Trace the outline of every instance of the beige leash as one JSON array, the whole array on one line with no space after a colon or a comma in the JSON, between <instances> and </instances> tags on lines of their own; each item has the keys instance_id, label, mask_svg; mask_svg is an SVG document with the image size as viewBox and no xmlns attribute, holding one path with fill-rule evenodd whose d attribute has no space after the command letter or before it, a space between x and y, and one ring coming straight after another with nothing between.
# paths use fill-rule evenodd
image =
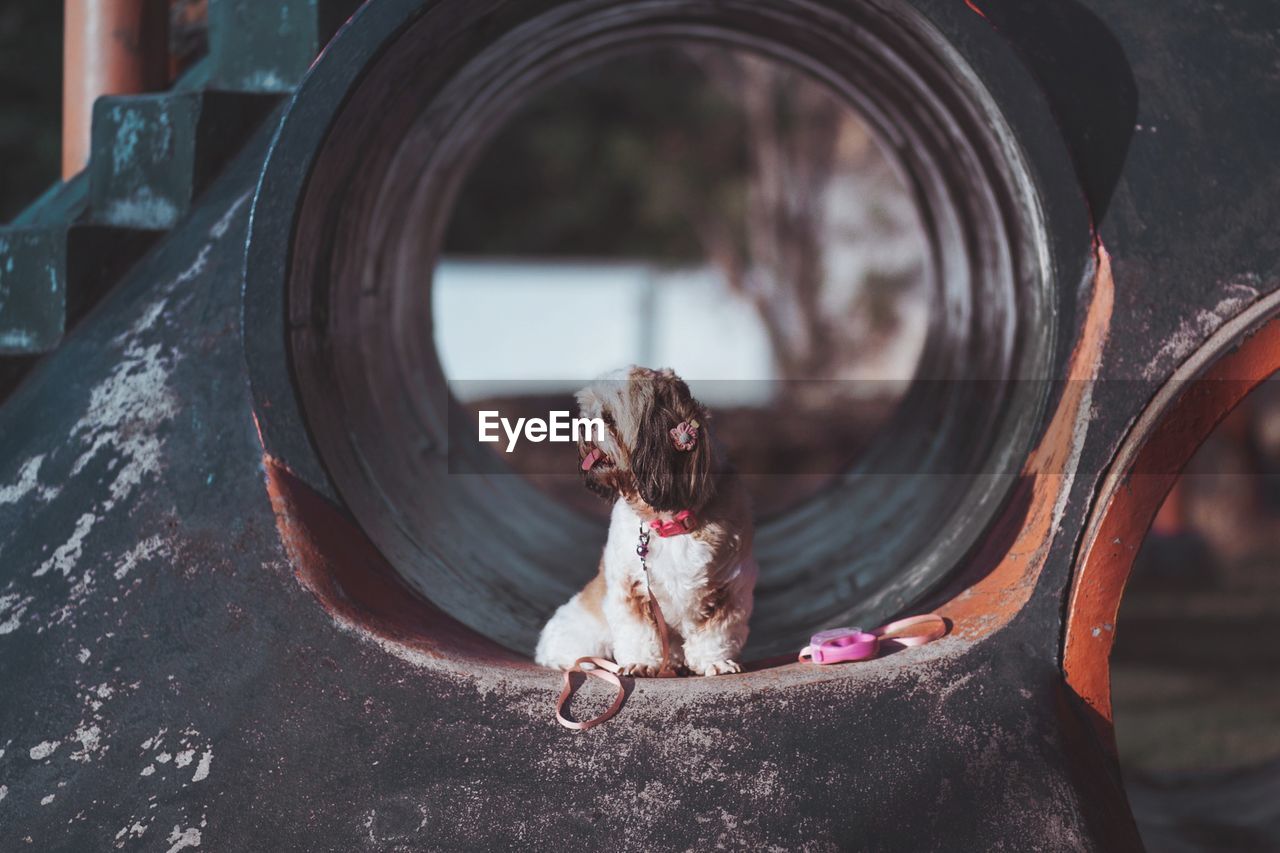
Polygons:
<instances>
[{"instance_id":1,"label":"beige leash","mask_svg":"<svg viewBox=\"0 0 1280 853\"><path fill-rule=\"evenodd\" d=\"M556 710L557 721L567 728L575 730L587 730L609 720L621 709L626 697L626 690L621 680L622 670L616 662L601 657L587 656L577 659L564 673L562 690L557 701ZM565 714L566 708L574 693L571 677L576 672L610 683L617 688L617 694L608 709L598 716L585 721L570 720ZM647 561L650 533L642 523L636 550L645 580L649 612L659 634L661 659L657 677L677 677L670 663L669 629L651 586ZM591 664L591 669L584 668L583 664Z\"/></svg>"}]
</instances>

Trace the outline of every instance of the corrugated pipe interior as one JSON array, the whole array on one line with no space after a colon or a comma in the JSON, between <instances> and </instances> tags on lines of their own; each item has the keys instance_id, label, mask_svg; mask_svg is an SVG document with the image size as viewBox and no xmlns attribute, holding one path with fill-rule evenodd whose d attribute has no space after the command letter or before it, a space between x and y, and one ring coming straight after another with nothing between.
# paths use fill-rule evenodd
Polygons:
<instances>
[{"instance_id":1,"label":"corrugated pipe interior","mask_svg":"<svg viewBox=\"0 0 1280 853\"><path fill-rule=\"evenodd\" d=\"M547 499L516 475L450 475L446 454L451 398L433 343L430 279L454 194L479 148L530 95L607 57L673 42L715 42L796 66L830 86L872 124L916 194L931 249L932 315L917 380L865 459L826 490L761 526L756 539L761 572L749 658L797 649L812 630L836 624L878 624L921 599L963 561L1003 504L1038 430L1058 360L1059 331L1070 317L1074 286L1058 291L1044 209L1023 148L982 79L921 12L908 3L670 0L635 2L422 2L374 0L331 43L285 114L256 202L246 275L246 343L262 427L274 451L346 507L406 582L463 623L517 651L530 652L544 619L595 571L605 527Z\"/></svg>"}]
</instances>

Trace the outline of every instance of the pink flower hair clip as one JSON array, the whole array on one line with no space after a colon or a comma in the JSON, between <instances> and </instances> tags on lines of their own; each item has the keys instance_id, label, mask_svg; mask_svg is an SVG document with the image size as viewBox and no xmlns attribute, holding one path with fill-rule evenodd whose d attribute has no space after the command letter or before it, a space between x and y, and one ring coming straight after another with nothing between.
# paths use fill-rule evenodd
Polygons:
<instances>
[{"instance_id":1,"label":"pink flower hair clip","mask_svg":"<svg viewBox=\"0 0 1280 853\"><path fill-rule=\"evenodd\" d=\"M675 448L680 451L692 451L697 444L699 423L695 418L682 422L669 431Z\"/></svg>"}]
</instances>

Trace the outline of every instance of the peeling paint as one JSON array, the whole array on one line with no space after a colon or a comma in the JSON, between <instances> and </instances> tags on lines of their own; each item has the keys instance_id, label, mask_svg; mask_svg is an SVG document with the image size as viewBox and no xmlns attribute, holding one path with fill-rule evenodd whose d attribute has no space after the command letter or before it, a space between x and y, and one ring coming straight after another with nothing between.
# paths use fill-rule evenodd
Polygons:
<instances>
[{"instance_id":1,"label":"peeling paint","mask_svg":"<svg viewBox=\"0 0 1280 853\"><path fill-rule=\"evenodd\" d=\"M0 594L0 621L0 635L10 634L20 627L22 618L34 600L32 596L22 596L16 593Z\"/></svg>"},{"instance_id":2,"label":"peeling paint","mask_svg":"<svg viewBox=\"0 0 1280 853\"><path fill-rule=\"evenodd\" d=\"M80 744L80 748L70 755L71 760L86 763L92 760L92 755L101 749L101 728L95 723L77 728L74 737Z\"/></svg>"},{"instance_id":3,"label":"peeling paint","mask_svg":"<svg viewBox=\"0 0 1280 853\"><path fill-rule=\"evenodd\" d=\"M167 385L172 366L159 344L144 346L135 342L128 347L108 378L93 389L88 410L73 429L72 438L90 442L90 447L76 460L71 472L72 477L79 474L90 460L104 447L114 449L126 461L110 488L113 500L125 498L143 474L158 471L158 463L154 458L160 448L154 432L157 427L177 414L177 400Z\"/></svg>"},{"instance_id":4,"label":"peeling paint","mask_svg":"<svg viewBox=\"0 0 1280 853\"><path fill-rule=\"evenodd\" d=\"M145 833L149 827L135 820L132 825L124 827L117 833L115 837L117 841L124 839L126 835L131 839L141 838Z\"/></svg>"},{"instance_id":5,"label":"peeling paint","mask_svg":"<svg viewBox=\"0 0 1280 853\"><path fill-rule=\"evenodd\" d=\"M38 474L46 455L40 454L27 460L19 471L16 481L8 485L0 486L0 505L14 504L34 492L40 501L46 503L56 497L60 490L58 486L48 486L39 482Z\"/></svg>"},{"instance_id":6,"label":"peeling paint","mask_svg":"<svg viewBox=\"0 0 1280 853\"><path fill-rule=\"evenodd\" d=\"M84 539L92 529L98 518L94 513L90 512L80 516L70 537L61 545L41 565L32 575L38 578L48 573L52 569L57 569L64 577L69 575L74 568L82 552Z\"/></svg>"},{"instance_id":7,"label":"peeling paint","mask_svg":"<svg viewBox=\"0 0 1280 853\"><path fill-rule=\"evenodd\" d=\"M85 540L104 515L110 512L150 475L158 473L161 467L162 440L157 433L162 425L176 416L178 409L176 397L168 385L174 357L165 353L160 344L145 345L134 339L129 344L107 378L93 388L86 411L72 429L71 439L87 446L73 464L70 476L77 477L100 452L112 452L118 463L108 490L109 496L101 504L101 514L93 511L82 513L69 537L33 573L37 578L56 568L64 577L70 576L82 554ZM135 335L152 326L158 313L152 309L143 312L131 329Z\"/></svg>"},{"instance_id":8,"label":"peeling paint","mask_svg":"<svg viewBox=\"0 0 1280 853\"><path fill-rule=\"evenodd\" d=\"M111 109L111 117L116 123L116 131L114 143L112 147L112 166L114 174L119 175L125 171L135 154L142 132L146 127L146 119L140 111L116 106Z\"/></svg>"},{"instance_id":9,"label":"peeling paint","mask_svg":"<svg viewBox=\"0 0 1280 853\"><path fill-rule=\"evenodd\" d=\"M1257 275L1247 274L1228 281L1221 286L1229 295L1220 300L1212 309L1199 309L1189 318L1183 321L1177 330L1167 337L1161 347L1142 371L1143 378L1149 380L1162 379L1225 323L1258 298L1260 293L1261 281Z\"/></svg>"},{"instance_id":10,"label":"peeling paint","mask_svg":"<svg viewBox=\"0 0 1280 853\"><path fill-rule=\"evenodd\" d=\"M276 70L259 70L247 76L244 81L245 88L250 91L276 92L288 90L292 88Z\"/></svg>"},{"instance_id":11,"label":"peeling paint","mask_svg":"<svg viewBox=\"0 0 1280 853\"><path fill-rule=\"evenodd\" d=\"M114 200L108 204L103 218L116 225L146 229L169 228L179 219L180 210L171 200L158 196L148 187L142 187L136 191L131 198Z\"/></svg>"},{"instance_id":12,"label":"peeling paint","mask_svg":"<svg viewBox=\"0 0 1280 853\"><path fill-rule=\"evenodd\" d=\"M167 840L171 845L166 853L176 853L182 849L199 847L202 840L200 829L196 828L181 829L178 825L174 825L173 829Z\"/></svg>"},{"instance_id":13,"label":"peeling paint","mask_svg":"<svg viewBox=\"0 0 1280 853\"><path fill-rule=\"evenodd\" d=\"M144 750L149 750L154 748L158 748L164 736L167 732L167 728L159 728L157 734L145 740L140 744L140 748Z\"/></svg>"},{"instance_id":14,"label":"peeling paint","mask_svg":"<svg viewBox=\"0 0 1280 853\"><path fill-rule=\"evenodd\" d=\"M212 245L205 245L200 251L191 265L176 277L169 287L171 291L191 282L205 269L212 249Z\"/></svg>"},{"instance_id":15,"label":"peeling paint","mask_svg":"<svg viewBox=\"0 0 1280 853\"><path fill-rule=\"evenodd\" d=\"M235 342L229 305L209 299L211 270L239 248L204 242L205 232L226 244L245 218L254 188L244 183L195 215L184 246L165 241L147 257L168 266L167 274L142 283L137 272L116 297L84 332L73 355L65 349L48 357L69 367L69 380L52 386L59 403L23 416L23 442L6 443L0 473L1 545L9 572L0 582L0 636L0 653L17 664L11 698L20 705L36 700L41 707L15 720L17 739L1 762L0 848L152 849L180 851L203 847L202 797L213 803L221 794L212 770L215 748L221 765L226 757L191 723L208 715L193 704L201 683L185 669L148 670L152 657L172 653L154 619L205 619L206 613L166 611L143 599L171 578L151 586L138 578L179 552L192 559L172 575L190 579L205 553L188 555L189 529L167 526L176 516L162 475L187 463L176 455L178 413L187 414L187 389L203 401L204 387L178 384L184 358L195 352L215 358ZM220 309L226 322L207 336L191 338L189 328L211 318ZM163 722L150 753L137 750L137 744ZM38 816L37 803L59 805ZM58 831L65 823L70 833L60 845ZM141 688L144 671L148 692L130 696ZM184 713L169 721L162 713Z\"/></svg>"},{"instance_id":16,"label":"peeling paint","mask_svg":"<svg viewBox=\"0 0 1280 853\"><path fill-rule=\"evenodd\" d=\"M0 332L0 348L17 352L34 350L37 342L36 336L28 331L20 330L5 330Z\"/></svg>"},{"instance_id":17,"label":"peeling paint","mask_svg":"<svg viewBox=\"0 0 1280 853\"><path fill-rule=\"evenodd\" d=\"M192 778L192 783L202 781L208 777L213 756L213 751L210 749L203 752Z\"/></svg>"},{"instance_id":18,"label":"peeling paint","mask_svg":"<svg viewBox=\"0 0 1280 853\"><path fill-rule=\"evenodd\" d=\"M61 741L45 741L30 748L29 755L32 760L38 761L46 759L56 751L61 745Z\"/></svg>"},{"instance_id":19,"label":"peeling paint","mask_svg":"<svg viewBox=\"0 0 1280 853\"><path fill-rule=\"evenodd\" d=\"M1032 595L1037 577L1062 526L1092 416L1092 396L1110 334L1110 325L1115 301L1110 256L1100 242L1096 245L1092 293L1083 326L1067 367L1069 379L1046 430L1024 466L1024 476L1030 485L1030 503L1016 522L1017 531L1012 544L1000 542L998 536L988 540L994 549L989 553L979 552L978 563L990 560L997 567L937 608L939 613L954 622L953 633L965 638L989 634L1019 611Z\"/></svg>"},{"instance_id":20,"label":"peeling paint","mask_svg":"<svg viewBox=\"0 0 1280 853\"><path fill-rule=\"evenodd\" d=\"M130 334L134 335L153 328L157 319L161 316L168 303L167 299L162 298L155 301L143 311L138 320L130 330ZM117 339L117 343L122 343L122 337Z\"/></svg>"},{"instance_id":21,"label":"peeling paint","mask_svg":"<svg viewBox=\"0 0 1280 853\"><path fill-rule=\"evenodd\" d=\"M135 568L141 563L145 562L157 556L164 556L170 554L170 546L156 534L141 541L121 557L114 572L114 577L118 580L122 580Z\"/></svg>"}]
</instances>

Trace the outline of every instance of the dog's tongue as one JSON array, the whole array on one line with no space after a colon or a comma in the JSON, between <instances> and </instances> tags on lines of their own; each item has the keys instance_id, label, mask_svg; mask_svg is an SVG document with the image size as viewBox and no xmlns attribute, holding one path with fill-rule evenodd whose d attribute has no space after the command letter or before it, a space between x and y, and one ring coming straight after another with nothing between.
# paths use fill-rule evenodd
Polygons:
<instances>
[{"instance_id":1,"label":"dog's tongue","mask_svg":"<svg viewBox=\"0 0 1280 853\"><path fill-rule=\"evenodd\" d=\"M599 461L603 454L601 448L594 448L583 460L581 466L581 471L589 471Z\"/></svg>"}]
</instances>

